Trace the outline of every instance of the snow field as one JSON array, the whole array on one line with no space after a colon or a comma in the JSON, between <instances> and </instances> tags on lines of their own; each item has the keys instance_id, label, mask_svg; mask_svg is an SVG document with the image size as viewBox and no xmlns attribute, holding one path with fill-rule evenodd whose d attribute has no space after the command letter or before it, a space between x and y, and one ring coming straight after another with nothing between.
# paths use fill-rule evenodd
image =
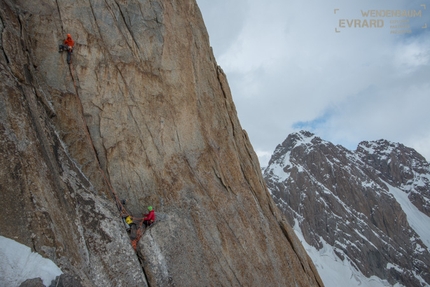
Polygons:
<instances>
[{"instance_id":1,"label":"snow field","mask_svg":"<svg viewBox=\"0 0 430 287\"><path fill-rule=\"evenodd\" d=\"M1 236L0 237L0 286L7 287L16 287L26 280L40 277L42 279L44 286L49 286L56 277L62 274L61 270L55 263L48 259L44 258L39 253L32 252L30 248L11 239Z\"/></svg>"}]
</instances>

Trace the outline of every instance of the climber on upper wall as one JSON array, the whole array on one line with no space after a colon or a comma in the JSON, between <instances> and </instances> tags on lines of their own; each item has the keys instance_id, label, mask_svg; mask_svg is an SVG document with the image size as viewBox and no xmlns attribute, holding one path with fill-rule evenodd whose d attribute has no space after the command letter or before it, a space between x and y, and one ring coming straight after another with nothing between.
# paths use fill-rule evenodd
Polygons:
<instances>
[{"instance_id":1,"label":"climber on upper wall","mask_svg":"<svg viewBox=\"0 0 430 287\"><path fill-rule=\"evenodd\" d=\"M64 44L60 44L59 47L59 52L66 51L68 52L67 57L67 63L70 64L71 62L71 54L73 53L74 41L71 36L71 34L67 34L67 38L64 40Z\"/></svg>"}]
</instances>

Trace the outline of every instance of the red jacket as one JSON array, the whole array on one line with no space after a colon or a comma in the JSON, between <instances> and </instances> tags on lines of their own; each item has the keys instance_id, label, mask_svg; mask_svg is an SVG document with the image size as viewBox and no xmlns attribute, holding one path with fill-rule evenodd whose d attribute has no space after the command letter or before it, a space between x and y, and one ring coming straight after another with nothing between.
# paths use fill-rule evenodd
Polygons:
<instances>
[{"instance_id":1,"label":"red jacket","mask_svg":"<svg viewBox=\"0 0 430 287\"><path fill-rule=\"evenodd\" d=\"M154 222L155 220L155 214L154 210L151 210L149 213L144 215L145 216L144 221L148 220L149 221Z\"/></svg>"},{"instance_id":2,"label":"red jacket","mask_svg":"<svg viewBox=\"0 0 430 287\"><path fill-rule=\"evenodd\" d=\"M67 38L68 39L64 40L64 45L66 45L72 47L74 46L74 40L72 39L70 33L69 35L68 33Z\"/></svg>"}]
</instances>

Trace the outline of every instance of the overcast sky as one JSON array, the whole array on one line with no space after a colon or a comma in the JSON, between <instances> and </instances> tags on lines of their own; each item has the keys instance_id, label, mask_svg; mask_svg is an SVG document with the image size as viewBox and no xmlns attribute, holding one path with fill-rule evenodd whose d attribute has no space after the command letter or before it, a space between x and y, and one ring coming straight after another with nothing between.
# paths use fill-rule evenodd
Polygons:
<instances>
[{"instance_id":1,"label":"overcast sky","mask_svg":"<svg viewBox=\"0 0 430 287\"><path fill-rule=\"evenodd\" d=\"M321 138L355 151L359 141L385 139L401 143L414 148L430 161L430 0L338 0L318 1L266 0L197 0L203 16L217 61L227 76L242 127L247 131L262 166L266 165L274 149L291 133L302 129L311 131Z\"/></svg>"}]
</instances>

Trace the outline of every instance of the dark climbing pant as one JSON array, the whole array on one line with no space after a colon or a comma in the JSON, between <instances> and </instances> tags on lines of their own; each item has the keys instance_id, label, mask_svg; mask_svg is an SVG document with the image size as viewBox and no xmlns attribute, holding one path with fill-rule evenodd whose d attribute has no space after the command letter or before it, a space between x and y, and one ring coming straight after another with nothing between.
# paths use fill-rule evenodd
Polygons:
<instances>
[{"instance_id":1,"label":"dark climbing pant","mask_svg":"<svg viewBox=\"0 0 430 287\"><path fill-rule=\"evenodd\" d=\"M137 236L137 227L135 223L131 223L130 226L130 231L129 235L131 239L135 239Z\"/></svg>"},{"instance_id":2,"label":"dark climbing pant","mask_svg":"<svg viewBox=\"0 0 430 287\"><path fill-rule=\"evenodd\" d=\"M68 46L61 44L63 45L59 45L59 48L60 52L65 51L67 51L67 63L70 64L71 62L71 55L73 51L71 49L69 50Z\"/></svg>"}]
</instances>

